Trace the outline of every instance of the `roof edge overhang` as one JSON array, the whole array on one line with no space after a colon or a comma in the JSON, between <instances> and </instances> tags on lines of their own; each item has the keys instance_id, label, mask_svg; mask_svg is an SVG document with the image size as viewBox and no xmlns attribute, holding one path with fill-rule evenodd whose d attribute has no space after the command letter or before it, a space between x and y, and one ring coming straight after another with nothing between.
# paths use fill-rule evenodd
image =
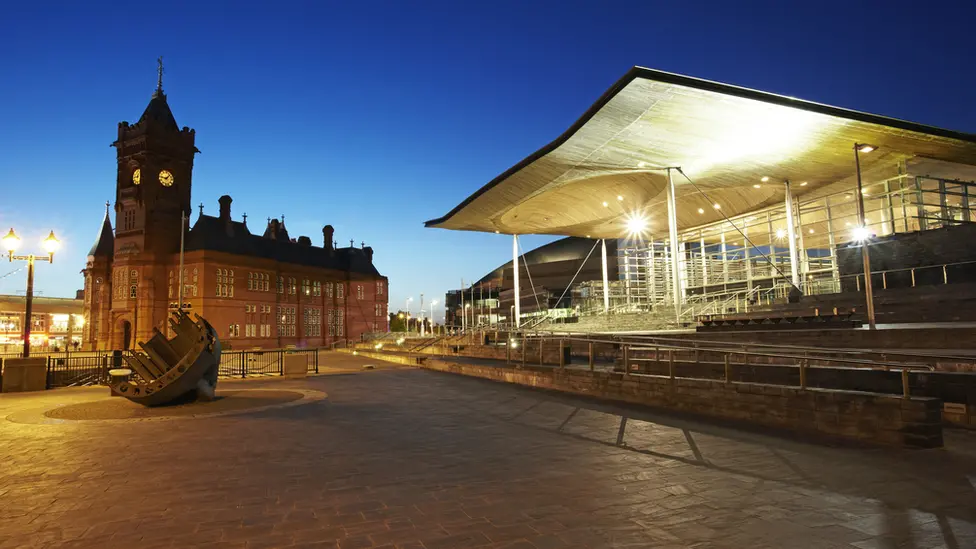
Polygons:
<instances>
[{"instance_id":1,"label":"roof edge overhang","mask_svg":"<svg viewBox=\"0 0 976 549\"><path fill-rule=\"evenodd\" d=\"M447 221L479 197L525 167L559 147L575 134L608 103L632 81L639 78L758 101L774 105L794 108L810 112L935 136L958 140L976 144L976 134L954 131L895 118L877 115L734 85L638 66L634 66L608 89L565 131L555 139L490 181L442 217L425 221L425 228L434 228Z\"/></svg>"}]
</instances>

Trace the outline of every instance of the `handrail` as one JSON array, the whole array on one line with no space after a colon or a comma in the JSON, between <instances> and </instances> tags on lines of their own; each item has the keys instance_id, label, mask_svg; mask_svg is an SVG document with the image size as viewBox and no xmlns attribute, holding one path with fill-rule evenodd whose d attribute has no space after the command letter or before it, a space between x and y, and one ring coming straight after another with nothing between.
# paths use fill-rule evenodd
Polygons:
<instances>
[{"instance_id":1,"label":"handrail","mask_svg":"<svg viewBox=\"0 0 976 549\"><path fill-rule=\"evenodd\" d=\"M894 350L848 349L791 345L786 346L763 343L755 343L729 342L709 340L697 340L690 341L685 339L643 335L620 335L601 339L597 338L582 338L575 336L556 336L551 333L548 337L567 339L597 343L636 344L654 344L662 347L667 346L676 350L709 350L721 352L749 353L748 348L774 349L792 349L811 353L830 353L843 355L864 354L875 354L887 357L892 356L918 360L926 360L951 361L976 364L976 356L945 355L926 353L911 353ZM816 358L806 354L803 358ZM541 333L540 337L547 337Z\"/></svg>"}]
</instances>

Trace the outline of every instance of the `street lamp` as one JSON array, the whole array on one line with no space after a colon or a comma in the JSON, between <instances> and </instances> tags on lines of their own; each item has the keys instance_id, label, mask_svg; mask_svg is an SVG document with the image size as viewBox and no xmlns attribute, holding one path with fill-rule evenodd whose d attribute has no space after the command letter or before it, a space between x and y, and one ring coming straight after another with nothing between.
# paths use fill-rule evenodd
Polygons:
<instances>
[{"instance_id":1,"label":"street lamp","mask_svg":"<svg viewBox=\"0 0 976 549\"><path fill-rule=\"evenodd\" d=\"M53 263L54 253L59 249L60 243L51 230L48 237L41 242L42 247L47 253L47 257L32 254L22 255L14 255L15 251L19 248L21 241L12 228L2 240L2 244L8 253L8 261L20 260L28 262L28 274L26 295L25 318L23 330L23 357L28 359L30 352L30 338L32 311L34 264L35 260Z\"/></svg>"},{"instance_id":2,"label":"street lamp","mask_svg":"<svg viewBox=\"0 0 976 549\"><path fill-rule=\"evenodd\" d=\"M858 218L859 226L855 231L856 239L861 241L866 300L868 322L870 331L876 329L875 313L871 277L871 269L869 251L869 244L870 236L866 220L859 156L860 152L866 154L877 150L877 146L855 142L854 149L856 169Z\"/></svg>"},{"instance_id":3,"label":"street lamp","mask_svg":"<svg viewBox=\"0 0 976 549\"><path fill-rule=\"evenodd\" d=\"M434 306L436 305L437 301L435 300L431 300L430 307L431 332L431 335L435 335L434 332Z\"/></svg>"}]
</instances>

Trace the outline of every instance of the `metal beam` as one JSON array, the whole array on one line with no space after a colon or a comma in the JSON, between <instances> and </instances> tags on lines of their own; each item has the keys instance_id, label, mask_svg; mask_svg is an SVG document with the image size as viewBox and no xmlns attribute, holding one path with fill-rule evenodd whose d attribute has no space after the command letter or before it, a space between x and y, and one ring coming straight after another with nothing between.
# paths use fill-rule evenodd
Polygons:
<instances>
[{"instance_id":1,"label":"metal beam","mask_svg":"<svg viewBox=\"0 0 976 549\"><path fill-rule=\"evenodd\" d=\"M674 184L672 176L672 170L670 167L667 171L667 208L669 232L669 246L672 258L671 264L672 276L673 301L678 319L680 320L680 310L682 291L680 277L680 268L678 255L679 251L678 239L676 197Z\"/></svg>"},{"instance_id":2,"label":"metal beam","mask_svg":"<svg viewBox=\"0 0 976 549\"><path fill-rule=\"evenodd\" d=\"M790 184L788 180L784 182L785 186L785 200L787 231L792 283L795 287L799 287L800 281L799 276L797 247L795 223L793 211L793 197Z\"/></svg>"},{"instance_id":3,"label":"metal beam","mask_svg":"<svg viewBox=\"0 0 976 549\"><path fill-rule=\"evenodd\" d=\"M520 294L519 271L519 259L518 236L513 233L513 243L512 247L513 255L513 272L514 294L514 318L512 319L513 325L517 329L520 325Z\"/></svg>"},{"instance_id":4,"label":"metal beam","mask_svg":"<svg viewBox=\"0 0 976 549\"><path fill-rule=\"evenodd\" d=\"M603 293L604 311L606 314L609 310L609 302L610 298L609 291L608 268L607 250L606 243L606 239L601 239L602 269Z\"/></svg>"}]
</instances>

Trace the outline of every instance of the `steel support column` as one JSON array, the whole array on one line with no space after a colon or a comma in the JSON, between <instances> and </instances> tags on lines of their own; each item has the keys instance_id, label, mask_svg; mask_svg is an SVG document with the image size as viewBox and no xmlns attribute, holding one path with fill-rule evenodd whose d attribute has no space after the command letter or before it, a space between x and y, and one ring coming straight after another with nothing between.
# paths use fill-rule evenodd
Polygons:
<instances>
[{"instance_id":1,"label":"steel support column","mask_svg":"<svg viewBox=\"0 0 976 549\"><path fill-rule=\"evenodd\" d=\"M610 299L609 290L608 267L606 240L601 238L602 273L603 291L603 296L604 312L608 314Z\"/></svg>"},{"instance_id":2,"label":"steel support column","mask_svg":"<svg viewBox=\"0 0 976 549\"><path fill-rule=\"evenodd\" d=\"M520 294L519 271L519 261L518 238L517 234L513 234L513 244L512 248L513 256L513 273L514 295L514 317L512 320L513 326L517 329L520 325Z\"/></svg>"},{"instance_id":3,"label":"steel support column","mask_svg":"<svg viewBox=\"0 0 976 549\"><path fill-rule=\"evenodd\" d=\"M673 293L672 297L677 319L680 320L680 310L682 291L680 277L679 253L675 189L670 167L667 171L667 183L666 187L667 195L667 207L669 234L669 246L672 258L671 265L672 289Z\"/></svg>"},{"instance_id":4,"label":"steel support column","mask_svg":"<svg viewBox=\"0 0 976 549\"><path fill-rule=\"evenodd\" d=\"M787 231L792 284L798 288L800 284L796 232L794 214L793 196L791 190L790 182L788 180L784 182L785 190L785 200Z\"/></svg>"}]
</instances>

